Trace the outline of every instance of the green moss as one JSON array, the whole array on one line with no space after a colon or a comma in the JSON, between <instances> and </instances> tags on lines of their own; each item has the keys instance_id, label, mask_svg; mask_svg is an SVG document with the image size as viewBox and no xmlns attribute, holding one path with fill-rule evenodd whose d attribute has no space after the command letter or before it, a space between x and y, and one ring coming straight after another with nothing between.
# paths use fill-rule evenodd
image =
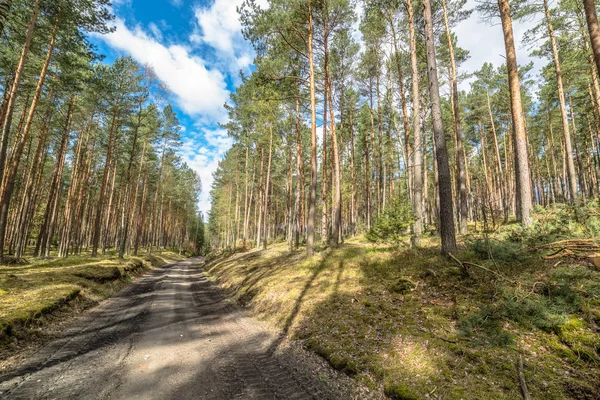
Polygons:
<instances>
[{"instance_id":1,"label":"green moss","mask_svg":"<svg viewBox=\"0 0 600 400\"><path fill-rule=\"evenodd\" d=\"M95 265L91 266L87 266L80 268L73 272L73 275L86 279L102 283L116 280L122 277L121 272L118 267L112 266Z\"/></svg>"},{"instance_id":2,"label":"green moss","mask_svg":"<svg viewBox=\"0 0 600 400\"><path fill-rule=\"evenodd\" d=\"M390 287L390 291L397 293L404 294L409 292L415 289L417 285L416 283L409 279L404 277L399 277Z\"/></svg>"},{"instance_id":3,"label":"green moss","mask_svg":"<svg viewBox=\"0 0 600 400\"><path fill-rule=\"evenodd\" d=\"M384 393L392 399L397 400L417 400L420 398L415 394L411 392L410 388L406 385L398 382L394 380L387 380L384 384Z\"/></svg>"},{"instance_id":4,"label":"green moss","mask_svg":"<svg viewBox=\"0 0 600 400\"><path fill-rule=\"evenodd\" d=\"M166 252L151 257L118 259L111 256L95 258L79 256L46 260L34 259L28 265L16 265L0 266L0 345L8 344L17 330L22 334L27 335L27 327L29 323L65 305L75 298L80 296L84 301L83 303L90 305L112 295L123 287L135 277L153 266L172 261L180 257L172 253Z\"/></svg>"}]
</instances>

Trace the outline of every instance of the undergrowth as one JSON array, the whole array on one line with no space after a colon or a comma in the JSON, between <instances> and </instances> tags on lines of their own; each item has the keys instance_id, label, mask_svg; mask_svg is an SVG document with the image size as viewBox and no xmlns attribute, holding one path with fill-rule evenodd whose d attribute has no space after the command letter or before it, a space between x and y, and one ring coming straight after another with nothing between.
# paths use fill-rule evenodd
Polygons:
<instances>
[{"instance_id":1,"label":"undergrowth","mask_svg":"<svg viewBox=\"0 0 600 400\"><path fill-rule=\"evenodd\" d=\"M465 236L462 251L455 256L468 266L468 276L458 262L439 256L439 242L426 236L420 249L400 248L396 245L374 244L359 238L349 240L339 248L327 250L307 259L302 249L289 254L286 244L276 244L271 249L218 257L207 265L208 272L241 304L273 323L323 357L334 367L347 373L375 390L381 390L394 399L442 398L447 399L517 399L521 397L517 376L516 360L522 355L524 371L532 398L557 399L600 399L600 271L573 259L545 261L535 247L542 243L569 238L587 238L597 222L593 207L581 210L580 222L564 225L573 214L573 209L557 207L556 215L545 215L549 211L536 210L536 228L524 230L514 224L480 236Z\"/></svg>"}]
</instances>

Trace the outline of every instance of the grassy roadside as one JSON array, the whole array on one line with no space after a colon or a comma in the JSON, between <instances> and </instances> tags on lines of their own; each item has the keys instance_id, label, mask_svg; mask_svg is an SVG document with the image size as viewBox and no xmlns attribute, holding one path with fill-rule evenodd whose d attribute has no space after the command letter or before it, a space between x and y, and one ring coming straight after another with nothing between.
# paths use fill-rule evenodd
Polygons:
<instances>
[{"instance_id":1,"label":"grassy roadside","mask_svg":"<svg viewBox=\"0 0 600 400\"><path fill-rule=\"evenodd\" d=\"M178 260L182 257L173 252L162 252L151 256L119 258L112 255L95 258L87 256L77 256L64 259L34 260L29 264L0 266L0 348L9 349L14 343L27 338L46 324L54 314L66 308L72 303L78 303L77 312L90 307L111 296L129 284L134 278L154 267Z\"/></svg>"},{"instance_id":2,"label":"grassy roadside","mask_svg":"<svg viewBox=\"0 0 600 400\"><path fill-rule=\"evenodd\" d=\"M251 309L255 314L281 328L293 338L302 340L308 348L322 356L334 367L344 371L374 389L383 391L393 399L441 398L446 399L521 399L516 361L522 356L526 381L533 398L558 399L600 399L600 272L592 267L569 260L546 262L540 256L519 245L478 249L477 241L457 255L459 259L483 266L493 272L471 266L468 277L458 264L439 255L436 240L429 238L420 250L371 244L362 239L353 239L336 249L324 251L309 259L300 251L290 254L283 243L266 251L242 253L216 258L206 265L207 272L242 305ZM488 252L495 256L483 257Z\"/></svg>"}]
</instances>

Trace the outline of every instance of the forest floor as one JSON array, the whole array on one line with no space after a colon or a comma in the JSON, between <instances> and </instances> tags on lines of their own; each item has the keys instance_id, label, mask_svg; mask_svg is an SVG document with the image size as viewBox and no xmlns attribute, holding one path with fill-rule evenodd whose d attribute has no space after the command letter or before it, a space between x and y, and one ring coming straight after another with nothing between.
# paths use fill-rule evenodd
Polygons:
<instances>
[{"instance_id":1,"label":"forest floor","mask_svg":"<svg viewBox=\"0 0 600 400\"><path fill-rule=\"evenodd\" d=\"M538 213L535 226L525 231L515 224L505 226L492 233L466 236L461 239L461 250L453 260L440 256L438 240L432 235L424 239L422 248L410 249L407 244L374 244L357 237L336 248L325 249L308 259L303 248L290 253L286 244L273 244L268 250L222 254L209 261L204 269L236 301L325 359L335 368L343 371L374 390L382 392L394 399L519 399L524 386L534 399L599 399L600 393L600 272L590 255L599 249L588 228L569 223L563 209L551 214ZM556 242L565 236L569 237L566 242Z\"/></svg>"},{"instance_id":2,"label":"forest floor","mask_svg":"<svg viewBox=\"0 0 600 400\"><path fill-rule=\"evenodd\" d=\"M366 389L342 373L333 369L321 358L289 341L277 331L249 317L225 297L220 289L210 282L203 271L201 258L191 258L155 268L123 291L76 319L54 340L25 359L9 371L0 374L0 397L4 399L116 399L171 400L190 399L217 400L331 400L344 399L379 400L384 397Z\"/></svg>"},{"instance_id":3,"label":"forest floor","mask_svg":"<svg viewBox=\"0 0 600 400\"><path fill-rule=\"evenodd\" d=\"M28 257L10 265L0 265L0 372L7 368L18 359L23 359L61 332L63 327L84 311L128 286L134 278L154 268L184 258L176 253L165 251L148 256L119 258L111 253L95 258L85 255L60 258L37 259Z\"/></svg>"}]
</instances>

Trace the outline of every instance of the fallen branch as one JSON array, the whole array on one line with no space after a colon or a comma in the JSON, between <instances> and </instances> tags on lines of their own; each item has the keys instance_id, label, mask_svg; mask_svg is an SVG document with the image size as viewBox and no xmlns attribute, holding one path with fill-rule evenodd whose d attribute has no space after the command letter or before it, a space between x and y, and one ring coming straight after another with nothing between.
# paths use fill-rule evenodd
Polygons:
<instances>
[{"instance_id":1,"label":"fallen branch","mask_svg":"<svg viewBox=\"0 0 600 400\"><path fill-rule=\"evenodd\" d=\"M465 269L466 269L468 275L468 268L466 267L475 267L483 270L493 274L511 283L516 284L516 282L510 279L504 275L499 272L490 269L481 265L474 263L468 262L464 262L460 260L454 256L450 253L448 253L450 257L458 263Z\"/></svg>"},{"instance_id":2,"label":"fallen branch","mask_svg":"<svg viewBox=\"0 0 600 400\"><path fill-rule=\"evenodd\" d=\"M526 380L524 374L523 362L521 354L519 354L517 365L519 384L522 396L524 400L531 400L531 397L527 388L527 385Z\"/></svg>"}]
</instances>

